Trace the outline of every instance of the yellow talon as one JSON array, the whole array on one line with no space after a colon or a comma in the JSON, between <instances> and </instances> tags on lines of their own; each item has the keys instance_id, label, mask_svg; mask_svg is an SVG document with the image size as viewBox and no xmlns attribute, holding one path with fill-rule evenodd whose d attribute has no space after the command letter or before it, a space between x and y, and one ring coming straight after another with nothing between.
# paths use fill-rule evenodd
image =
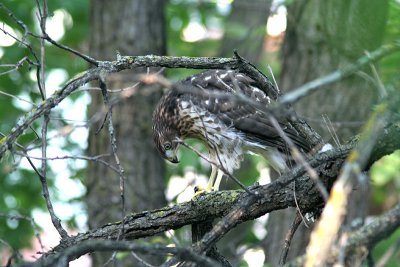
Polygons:
<instances>
[{"instance_id":1,"label":"yellow talon","mask_svg":"<svg viewBox=\"0 0 400 267\"><path fill-rule=\"evenodd\" d=\"M193 197L191 198L194 199L200 195L214 191L212 187L210 190L207 186L207 188L203 188L199 186L195 186L194 189L194 193L195 193Z\"/></svg>"},{"instance_id":2,"label":"yellow talon","mask_svg":"<svg viewBox=\"0 0 400 267\"><path fill-rule=\"evenodd\" d=\"M207 193L214 191L218 191L219 190L219 186L223 175L223 172L216 167L217 166L212 165L212 171L210 176L209 181L206 188L203 188L199 186L195 186L194 189L195 194L194 195L192 199L196 198L197 197L202 194Z\"/></svg>"}]
</instances>

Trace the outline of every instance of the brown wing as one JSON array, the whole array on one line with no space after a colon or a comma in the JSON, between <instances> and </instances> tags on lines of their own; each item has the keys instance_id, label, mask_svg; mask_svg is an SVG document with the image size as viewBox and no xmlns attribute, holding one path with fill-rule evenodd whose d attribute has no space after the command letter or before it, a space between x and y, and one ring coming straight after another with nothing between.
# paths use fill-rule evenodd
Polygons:
<instances>
[{"instance_id":1,"label":"brown wing","mask_svg":"<svg viewBox=\"0 0 400 267\"><path fill-rule=\"evenodd\" d=\"M225 124L235 128L239 131L249 140L271 147L275 147L281 150L285 150L286 144L263 111L261 107L267 107L271 101L264 92L257 88L255 82L250 78L245 75L233 70L219 70L217 71L213 70L189 77L183 81L177 86L185 89L181 95L182 99L186 99L196 105L199 106L213 114ZM311 150L310 146L307 142L290 124L287 120L280 118L278 121L285 134L299 147L307 152ZM259 105L255 105L250 101L237 101L236 98L250 99ZM231 96L235 93L236 97Z\"/></svg>"}]
</instances>

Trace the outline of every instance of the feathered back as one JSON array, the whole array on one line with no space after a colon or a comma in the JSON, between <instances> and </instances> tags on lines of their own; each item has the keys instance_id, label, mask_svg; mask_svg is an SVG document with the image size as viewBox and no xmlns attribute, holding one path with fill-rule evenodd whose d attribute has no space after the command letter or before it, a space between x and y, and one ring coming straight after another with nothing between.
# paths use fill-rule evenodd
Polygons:
<instances>
[{"instance_id":1,"label":"feathered back","mask_svg":"<svg viewBox=\"0 0 400 267\"><path fill-rule=\"evenodd\" d=\"M178 98L182 101L188 101L194 105L206 110L215 116L224 123L236 129L244 135L247 139L270 147L274 147L283 152L286 152L287 145L270 121L267 115L267 109L262 109L269 106L272 100L261 90L257 86L254 80L245 75L234 70L211 70L187 78L175 84L169 93L169 97L174 99ZM284 132L293 142L296 146L305 152L309 152L312 148L305 138L299 134L285 118L277 118L278 122Z\"/></svg>"}]
</instances>

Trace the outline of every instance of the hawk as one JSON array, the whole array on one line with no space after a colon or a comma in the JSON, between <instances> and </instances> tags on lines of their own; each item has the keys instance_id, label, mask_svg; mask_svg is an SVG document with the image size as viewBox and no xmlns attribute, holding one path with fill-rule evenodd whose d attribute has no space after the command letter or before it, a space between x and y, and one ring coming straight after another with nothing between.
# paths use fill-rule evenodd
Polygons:
<instances>
[{"instance_id":1,"label":"hawk","mask_svg":"<svg viewBox=\"0 0 400 267\"><path fill-rule=\"evenodd\" d=\"M271 100L262 90L258 88L254 80L244 74L234 70L209 70L189 77L172 85L171 89L166 92L159 102L153 114L153 138L156 146L162 157L173 163L178 163L177 150L181 141L186 138L193 138L201 140L208 149L211 161L213 161L211 174L206 191L218 190L224 171L231 173L238 168L245 152L252 152L261 155L266 158L274 169L281 173L288 169L287 161L290 157L287 152L289 148L270 121L267 115L260 107L266 107L271 104ZM295 130L287 120L277 119L284 132L293 142L299 148L305 153L312 149L304 137ZM238 101L243 98L247 101Z\"/></svg>"}]
</instances>

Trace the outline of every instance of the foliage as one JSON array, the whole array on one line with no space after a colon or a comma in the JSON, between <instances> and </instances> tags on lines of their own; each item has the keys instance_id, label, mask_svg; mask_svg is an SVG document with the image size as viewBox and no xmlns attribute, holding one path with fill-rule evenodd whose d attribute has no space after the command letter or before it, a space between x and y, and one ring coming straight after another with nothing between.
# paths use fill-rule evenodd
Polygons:
<instances>
[{"instance_id":1,"label":"foliage","mask_svg":"<svg viewBox=\"0 0 400 267\"><path fill-rule=\"evenodd\" d=\"M377 262L386 255L384 255L392 250L393 253L384 266L388 266L389 267L394 266L398 266L399 259L400 255L399 249L400 245L400 229L397 230L397 231L393 233L391 237L390 237L386 240L381 241L374 249L373 252L373 256L377 261Z\"/></svg>"},{"instance_id":2,"label":"foliage","mask_svg":"<svg viewBox=\"0 0 400 267\"><path fill-rule=\"evenodd\" d=\"M204 39L189 43L183 39L185 28L194 23L203 27L215 27L222 31L229 9L223 9L213 1L187 1L171 0L167 6L167 19L168 55L187 56L216 56L220 43L220 39ZM1 160L0 185L0 212L6 211L9 215L16 214L31 216L34 209L41 209L45 207L37 174L33 171L24 157L9 156ZM51 16L63 15L65 33L59 42L84 52L87 48L88 26L88 1L71 0L69 1L53 0L48 2ZM371 173L373 184L373 203L380 211L399 201L400 185L399 171L400 167L400 152L398 151L382 159L373 166ZM67 53L52 45L46 45L46 67L48 90L53 91L59 88L51 88L52 84L58 86L87 68L87 64L72 54ZM17 70L1 76L0 91L26 99L36 104L42 101L36 82L36 70L25 63ZM32 225L27 220L11 220L0 217L0 238L6 240L13 248L18 249L28 245L33 233ZM6 135L24 113L34 107L17 99L1 94L0 117L0 132ZM35 1L16 1L6 0L2 4L6 7L34 33L39 35L37 16L37 9ZM400 58L400 53L384 59L379 65L379 74L383 84L392 90L399 90L400 78L398 74ZM181 165L169 169L168 175L175 174L183 175L188 165L201 173L207 175L210 171L208 165L198 159L196 155L187 149L181 149ZM398 39L400 20L400 5L398 1L391 0L384 43L392 42ZM37 61L32 53L22 45L15 44L7 47L0 47L1 64L13 64L26 56L33 61ZM24 30L8 13L7 9L0 7L1 22L7 24L16 32L17 36L31 45L35 55L39 56L40 40L29 35L24 35ZM30 130L18 139L19 144L32 148L32 152L36 152L40 142L41 121L37 121ZM52 136L59 134L64 127L74 124L68 118L62 109L56 109L51 115L50 132ZM259 157L249 157L249 169L243 168L236 174L246 185L252 184L259 173L259 169L255 168L260 161ZM84 155L84 145L76 143L76 139L66 135L62 141L54 141L65 151L71 154ZM69 179L84 179L84 164L77 165L73 162L68 162ZM373 253L379 259L399 236L398 230L391 239L380 244ZM180 70L167 70L167 75L173 80L198 72L181 68ZM54 169L49 174L52 198L61 201L67 201L62 196L58 196L54 179L58 170ZM258 243L253 232L248 232L246 244ZM279 58L272 57L268 64L279 70ZM53 71L58 71L64 74L62 81L54 81ZM73 105L74 101L81 100L82 93L72 95L68 104ZM69 217L69 224L74 227L77 221ZM35 160L35 165L39 168L40 162ZM197 142L190 142L191 145L198 146ZM187 235L183 230L181 236ZM54 163L53 168L58 168Z\"/></svg>"},{"instance_id":3,"label":"foliage","mask_svg":"<svg viewBox=\"0 0 400 267\"><path fill-rule=\"evenodd\" d=\"M381 68L380 75L386 85L387 83L397 89L397 93L399 91L400 83L400 78L398 74L399 65L400 59L400 53L393 54L393 56L383 59L380 65ZM400 27L399 29L400 21L400 5L399 1L391 0L389 3L389 12L387 22L386 32L385 34L384 43L388 43L396 41L400 35Z\"/></svg>"},{"instance_id":4,"label":"foliage","mask_svg":"<svg viewBox=\"0 0 400 267\"><path fill-rule=\"evenodd\" d=\"M375 205L379 205L381 207L391 207L396 203L400 201L400 175L399 171L400 167L400 150L397 150L396 152L390 155L384 157L375 163L371 169L371 174L373 186L373 194Z\"/></svg>"},{"instance_id":5,"label":"foliage","mask_svg":"<svg viewBox=\"0 0 400 267\"><path fill-rule=\"evenodd\" d=\"M0 211L5 211L9 214L20 214L26 216L31 216L34 209L44 209L45 205L38 176L23 157L15 156L10 156L1 161L0 184ZM36 1L3 1L0 11L1 23L5 23L15 31L17 37L30 45L35 55L24 46L17 43L7 47L0 47L0 56L2 64L14 64L26 56L35 63L40 54L40 39L24 34L24 29L9 15L8 10L12 11L16 19L20 20L26 26L27 30L35 34L39 34ZM62 16L65 33L59 41L72 47L82 48L87 37L88 29L88 2L76 0L68 1L49 1L49 22L55 16ZM46 81L48 94L59 88L52 88L56 83L57 87L76 74L86 69L87 65L82 60L51 45L46 45ZM26 62L17 70L1 76L0 91L25 99L37 104L42 101L36 82L36 69L30 66ZM15 250L25 246L29 246L33 231L29 221L23 220L13 220L0 218L0 236L10 244ZM0 117L0 132L6 135L17 122L19 118L34 107L26 102L1 94ZM36 147L40 144L41 121L37 121L30 130L18 139L19 144L32 149L31 154L38 155ZM54 118L49 125L50 135L56 135L58 129L70 123L58 117L63 117L61 111L57 110L50 115ZM62 149L72 152L80 147L69 138L65 138L61 143ZM65 76L63 81L55 81L54 71L61 71ZM54 185L55 173L48 173L50 188ZM53 189L51 193L53 198L57 199L57 191ZM32 160L36 167L40 169L40 161ZM74 173L76 169L72 168L70 172ZM6 70L2 68L2 72Z\"/></svg>"},{"instance_id":6,"label":"foliage","mask_svg":"<svg viewBox=\"0 0 400 267\"><path fill-rule=\"evenodd\" d=\"M400 168L400 151L397 151L391 155L385 157L376 162L371 169L372 189L372 208L374 211L379 213L383 210L393 206L394 204L399 202L400 188L400 176L399 172ZM388 94L398 94L400 91L400 78L398 74L400 58L400 53L396 53L391 56L383 59L379 65L379 77L382 81ZM389 2L389 9L384 43L389 43L397 41L400 34L400 2L393 0Z\"/></svg>"}]
</instances>

